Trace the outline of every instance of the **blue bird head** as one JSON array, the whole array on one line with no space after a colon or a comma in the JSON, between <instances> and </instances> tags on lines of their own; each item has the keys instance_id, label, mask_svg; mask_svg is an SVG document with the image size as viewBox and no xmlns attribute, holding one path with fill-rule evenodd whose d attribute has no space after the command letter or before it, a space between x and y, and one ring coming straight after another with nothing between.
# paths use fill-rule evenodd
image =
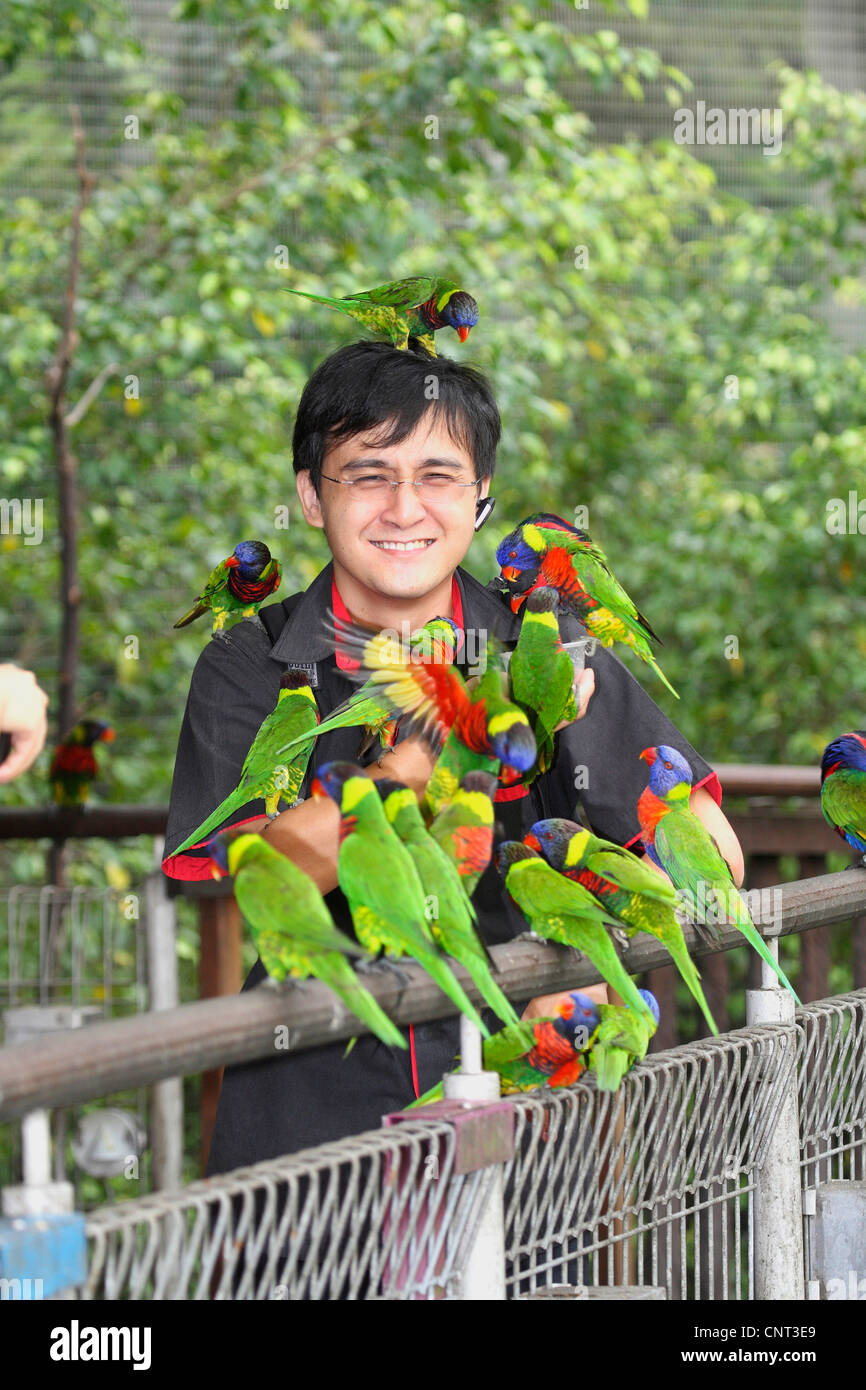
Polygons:
<instances>
[{"instance_id":1,"label":"blue bird head","mask_svg":"<svg viewBox=\"0 0 866 1390\"><path fill-rule=\"evenodd\" d=\"M574 1044L578 1029L586 1029L587 1038L591 1036L599 1024L601 1017L598 1005L589 996L578 991L570 992L568 999L560 1008L560 1017L555 1025L556 1029L561 1035Z\"/></svg>"},{"instance_id":2,"label":"blue bird head","mask_svg":"<svg viewBox=\"0 0 866 1390\"><path fill-rule=\"evenodd\" d=\"M821 761L821 781L822 785L827 777L838 768L866 771L866 731L858 731L845 734L834 740L825 748Z\"/></svg>"},{"instance_id":3,"label":"blue bird head","mask_svg":"<svg viewBox=\"0 0 866 1390\"><path fill-rule=\"evenodd\" d=\"M311 784L311 795L316 796L328 795L339 806L342 801L343 784L350 778L364 775L364 770L359 765L348 762L335 760L321 765L317 770Z\"/></svg>"},{"instance_id":4,"label":"blue bird head","mask_svg":"<svg viewBox=\"0 0 866 1390\"><path fill-rule=\"evenodd\" d=\"M458 290L452 293L439 312L443 323L451 327L457 332L461 342L465 341L471 328L477 325L479 318L479 309L476 300L465 291Z\"/></svg>"},{"instance_id":5,"label":"blue bird head","mask_svg":"<svg viewBox=\"0 0 866 1390\"><path fill-rule=\"evenodd\" d=\"M523 537L521 529L519 528L503 540L496 549L496 561L499 565L503 576L506 580L516 579L518 575L528 570L536 570L539 564L539 555Z\"/></svg>"},{"instance_id":6,"label":"blue bird head","mask_svg":"<svg viewBox=\"0 0 866 1390\"><path fill-rule=\"evenodd\" d=\"M241 541L235 548L233 555L239 575L245 579L253 579L258 577L271 559L271 554L267 545L257 540Z\"/></svg>"},{"instance_id":7,"label":"blue bird head","mask_svg":"<svg viewBox=\"0 0 866 1390\"><path fill-rule=\"evenodd\" d=\"M660 1020L660 1010L658 1002L656 998L651 991L644 989L640 989L639 994L648 1006L657 1025Z\"/></svg>"},{"instance_id":8,"label":"blue bird head","mask_svg":"<svg viewBox=\"0 0 866 1390\"><path fill-rule=\"evenodd\" d=\"M495 755L503 764L520 772L528 771L534 764L537 756L537 747L535 738L529 725L521 720L513 722L509 727L489 733L489 741Z\"/></svg>"},{"instance_id":9,"label":"blue bird head","mask_svg":"<svg viewBox=\"0 0 866 1390\"><path fill-rule=\"evenodd\" d=\"M537 848L551 866L559 871L563 869L570 841L574 834L580 832L582 828L578 823L564 818L555 817L538 820L532 825L530 833L524 840L533 848Z\"/></svg>"},{"instance_id":10,"label":"blue bird head","mask_svg":"<svg viewBox=\"0 0 866 1390\"><path fill-rule=\"evenodd\" d=\"M676 749L667 745L645 748L639 756L650 765L649 787L652 792L661 799L665 799L674 787L682 783L692 784L693 778L692 770L686 758Z\"/></svg>"}]
</instances>

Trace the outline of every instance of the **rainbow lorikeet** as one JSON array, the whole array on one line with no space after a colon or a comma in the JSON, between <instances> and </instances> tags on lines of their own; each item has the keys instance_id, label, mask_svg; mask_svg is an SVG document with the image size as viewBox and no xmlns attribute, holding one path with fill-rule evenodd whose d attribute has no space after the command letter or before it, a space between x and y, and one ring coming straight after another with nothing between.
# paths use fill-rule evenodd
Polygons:
<instances>
[{"instance_id":1,"label":"rainbow lorikeet","mask_svg":"<svg viewBox=\"0 0 866 1390\"><path fill-rule=\"evenodd\" d=\"M314 976L330 987L355 1015L386 1045L407 1048L407 1043L398 1027L387 1017L372 994L362 986L346 956L364 954L363 947L338 930L316 885L300 868L257 835L223 833L210 841L215 877L221 877L220 872L233 874L235 897L248 924L263 965L271 978L279 982L287 977L301 980Z\"/></svg>"},{"instance_id":2,"label":"rainbow lorikeet","mask_svg":"<svg viewBox=\"0 0 866 1390\"><path fill-rule=\"evenodd\" d=\"M371 953L380 952L392 961L407 955L417 960L453 1003L487 1038L489 1031L448 965L427 924L425 893L414 862L388 821L374 781L353 764L337 761L321 765L311 787L314 796L329 795L341 808L341 840L337 864L339 885L348 901L358 939Z\"/></svg>"},{"instance_id":3,"label":"rainbow lorikeet","mask_svg":"<svg viewBox=\"0 0 866 1390\"><path fill-rule=\"evenodd\" d=\"M261 724L244 761L238 785L184 841L175 852L179 854L189 847L200 843L236 810L252 801L264 799L267 816L274 818L281 798L291 804L295 801L306 771L312 745L311 734L317 727L318 712L308 675L302 671L291 669L283 673L276 706ZM297 756L289 759L282 755L280 746L296 734L301 734L301 748Z\"/></svg>"},{"instance_id":4,"label":"rainbow lorikeet","mask_svg":"<svg viewBox=\"0 0 866 1390\"><path fill-rule=\"evenodd\" d=\"M450 800L444 804L429 826L430 834L456 866L465 894L470 898L492 857L495 819L493 796L496 789L496 777L484 771L473 771L465 774Z\"/></svg>"},{"instance_id":5,"label":"rainbow lorikeet","mask_svg":"<svg viewBox=\"0 0 866 1390\"><path fill-rule=\"evenodd\" d=\"M529 772L536 762L536 744L527 714L504 694L504 671L497 654L488 643L488 663L485 671L472 690L465 687L455 716L425 790L423 806L427 815L435 816L451 801L467 772L478 771L497 776L501 766L517 775Z\"/></svg>"},{"instance_id":6,"label":"rainbow lorikeet","mask_svg":"<svg viewBox=\"0 0 866 1390\"><path fill-rule=\"evenodd\" d=\"M641 989L639 993L650 1011L649 1021L646 1014L638 1015L631 1009L621 1005L602 1004L598 1006L600 1021L590 1042L589 1057L589 1069L595 1076L599 1090L613 1092L636 1061L643 1059L647 1052L650 1039L656 1030L660 1016L658 1002L650 991Z\"/></svg>"},{"instance_id":7,"label":"rainbow lorikeet","mask_svg":"<svg viewBox=\"0 0 866 1390\"><path fill-rule=\"evenodd\" d=\"M60 806L76 806L85 804L89 794L90 785L97 775L98 768L92 746L99 741L111 742L114 738L114 731L106 721L86 719L76 724L62 739L54 750L49 770L49 780L52 790L53 801Z\"/></svg>"},{"instance_id":8,"label":"rainbow lorikeet","mask_svg":"<svg viewBox=\"0 0 866 1390\"><path fill-rule=\"evenodd\" d=\"M518 705L530 714L537 747L537 771L544 772L552 765L554 753L554 731L561 721L574 719L577 712L574 690L575 673L571 658L562 645L557 617L558 595L554 589L542 586L528 595L519 637L508 668L512 696Z\"/></svg>"},{"instance_id":9,"label":"rainbow lorikeet","mask_svg":"<svg viewBox=\"0 0 866 1390\"><path fill-rule=\"evenodd\" d=\"M618 919L599 905L592 893L582 885L560 875L535 851L520 842L503 841L497 852L497 866L511 898L527 920L533 933L548 940L565 944L586 955L609 985L639 1013L645 1013L647 1007L621 962L606 927L619 925Z\"/></svg>"},{"instance_id":10,"label":"rainbow lorikeet","mask_svg":"<svg viewBox=\"0 0 866 1390\"><path fill-rule=\"evenodd\" d=\"M386 817L413 860L428 903L433 906L427 917L433 936L447 954L459 962L467 971L487 1004L505 1023L516 1024L518 1020L514 1009L491 975L492 958L476 932L476 912L466 897L455 862L426 829L415 792L400 783L386 777L374 783L383 801Z\"/></svg>"},{"instance_id":11,"label":"rainbow lorikeet","mask_svg":"<svg viewBox=\"0 0 866 1390\"><path fill-rule=\"evenodd\" d=\"M821 807L825 818L851 847L860 852L866 866L866 731L855 731L841 736L826 746L821 761Z\"/></svg>"},{"instance_id":12,"label":"rainbow lorikeet","mask_svg":"<svg viewBox=\"0 0 866 1390\"><path fill-rule=\"evenodd\" d=\"M222 630L227 618L232 615L253 616L265 600L278 588L281 581L281 568L279 562L272 558L268 546L260 541L241 541L230 556L214 568L195 604L174 624L174 628L182 628L209 610L213 613L213 632Z\"/></svg>"},{"instance_id":13,"label":"rainbow lorikeet","mask_svg":"<svg viewBox=\"0 0 866 1390\"><path fill-rule=\"evenodd\" d=\"M678 697L653 656L648 639L660 640L613 574L603 550L581 529L552 514L540 513L529 517L500 542L495 555L505 582L521 581L520 589L512 594L511 607L516 613L535 588L549 586L556 590L563 609L572 612L606 648L618 640L632 650L653 669L671 693ZM524 580L528 571L537 574L534 584L527 587Z\"/></svg>"},{"instance_id":14,"label":"rainbow lorikeet","mask_svg":"<svg viewBox=\"0 0 866 1390\"><path fill-rule=\"evenodd\" d=\"M286 291L326 305L351 317L369 330L388 336L397 348L406 350L410 336L417 338L426 350L435 357L434 332L445 327L453 328L463 343L480 318L476 299L446 278L418 276L408 278L338 298L318 295L292 289Z\"/></svg>"},{"instance_id":15,"label":"rainbow lorikeet","mask_svg":"<svg viewBox=\"0 0 866 1390\"><path fill-rule=\"evenodd\" d=\"M639 756L650 766L649 783L637 802L637 813L646 852L668 875L695 923L708 927L710 940L718 942L718 911L724 921L733 923L769 966L799 1005L795 991L754 925L745 902L734 885L730 869L712 835L690 808L689 801L693 778L691 767L682 754L670 745L645 748Z\"/></svg>"},{"instance_id":16,"label":"rainbow lorikeet","mask_svg":"<svg viewBox=\"0 0 866 1390\"><path fill-rule=\"evenodd\" d=\"M485 1070L499 1072L502 1094L533 1090L545 1086L553 1088L574 1084L586 1067L585 1049L600 1020L599 1006L587 995L574 991L560 1006L556 1016L531 1018L506 1027L495 1034L483 1044L483 1065ZM405 1109L412 1109L442 1099L444 1089L441 1081Z\"/></svg>"},{"instance_id":17,"label":"rainbow lorikeet","mask_svg":"<svg viewBox=\"0 0 866 1390\"><path fill-rule=\"evenodd\" d=\"M352 624L342 624L335 630L341 648L360 662L358 678L367 677L358 690L311 733L298 736L277 750L278 756L295 755L302 745L333 729L362 725L388 747L394 745L397 723L404 721L404 727L433 742L444 737L454 717L455 702L462 697L462 679L452 665L461 639L452 620L436 617L412 635L407 643L386 630L374 635Z\"/></svg>"},{"instance_id":18,"label":"rainbow lorikeet","mask_svg":"<svg viewBox=\"0 0 866 1390\"><path fill-rule=\"evenodd\" d=\"M701 987L699 974L688 952L677 912L680 902L675 888L629 850L594 835L576 822L559 817L537 821L523 840L531 848L541 851L554 869L586 887L603 907L607 907L625 924L629 936L643 930L659 940L668 951L713 1034L718 1032Z\"/></svg>"}]
</instances>

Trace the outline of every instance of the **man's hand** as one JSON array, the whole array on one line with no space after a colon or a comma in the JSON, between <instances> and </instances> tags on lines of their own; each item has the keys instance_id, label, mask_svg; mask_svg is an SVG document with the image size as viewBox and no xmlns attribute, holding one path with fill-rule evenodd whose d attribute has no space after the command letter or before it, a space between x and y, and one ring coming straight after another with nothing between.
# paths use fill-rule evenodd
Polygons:
<instances>
[{"instance_id":1,"label":"man's hand","mask_svg":"<svg viewBox=\"0 0 866 1390\"><path fill-rule=\"evenodd\" d=\"M8 783L31 766L44 746L47 732L47 716L48 696L39 686L33 673L11 664L1 664L0 669L0 733L11 734L11 750L0 766L0 783Z\"/></svg>"}]
</instances>

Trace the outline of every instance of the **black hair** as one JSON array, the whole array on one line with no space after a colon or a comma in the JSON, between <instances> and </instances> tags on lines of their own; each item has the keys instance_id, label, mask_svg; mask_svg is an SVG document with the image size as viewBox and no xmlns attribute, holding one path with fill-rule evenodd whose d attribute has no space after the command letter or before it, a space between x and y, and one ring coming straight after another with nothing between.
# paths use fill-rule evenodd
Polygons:
<instances>
[{"instance_id":1,"label":"black hair","mask_svg":"<svg viewBox=\"0 0 866 1390\"><path fill-rule=\"evenodd\" d=\"M433 358L421 350L411 348L404 351L384 342L359 341L340 348L318 365L306 384L300 400L293 435L293 465L296 473L308 469L317 493L327 446L354 435L375 432L381 448L398 444L411 433L428 410L432 410L434 421L443 415L450 437L472 456L477 480L493 476L502 421L489 383L482 372L443 356ZM437 389L431 400L431 377L436 379ZM380 430L390 422L392 427L384 436Z\"/></svg>"}]
</instances>

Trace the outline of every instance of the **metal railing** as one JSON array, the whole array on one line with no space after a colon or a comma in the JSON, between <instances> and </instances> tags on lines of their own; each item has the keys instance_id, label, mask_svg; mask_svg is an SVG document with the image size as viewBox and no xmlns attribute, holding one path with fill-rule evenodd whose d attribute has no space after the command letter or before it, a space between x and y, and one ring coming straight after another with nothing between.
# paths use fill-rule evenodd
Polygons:
<instances>
[{"instance_id":1,"label":"metal railing","mask_svg":"<svg viewBox=\"0 0 866 1390\"><path fill-rule=\"evenodd\" d=\"M866 990L808 1006L796 1015L770 973L750 999L752 1015L777 1020L650 1056L627 1076L616 1096L599 1094L592 1080L495 1104L450 1102L422 1117L394 1117L393 1126L192 1185L100 1209L86 1217L91 1256L81 1295L90 1298L187 1298L397 1299L465 1297L480 1237L503 1191L504 1268L499 1286L509 1297L544 1297L558 1284L592 1297L634 1286L672 1298L802 1297L804 1258L798 1213L802 1184L812 1187L827 1174L854 1179L866 1165ZM263 989L142 1017L92 1025L75 1035L0 1050L0 1119L221 1063L273 1055L275 1027L289 1025L292 1049L357 1034L359 1025L322 985L309 983L304 991ZM755 916L769 938L843 920L866 909L866 871L856 870L774 889ZM589 963L553 945L518 940L492 949L504 989L514 997L580 986L598 978ZM370 985L395 1020L418 1022L454 1011L417 965L408 966L408 987L384 978ZM631 943L623 958L632 973L659 964L665 954L654 940ZM740 943L736 929L723 930L722 950Z\"/></svg>"}]
</instances>

